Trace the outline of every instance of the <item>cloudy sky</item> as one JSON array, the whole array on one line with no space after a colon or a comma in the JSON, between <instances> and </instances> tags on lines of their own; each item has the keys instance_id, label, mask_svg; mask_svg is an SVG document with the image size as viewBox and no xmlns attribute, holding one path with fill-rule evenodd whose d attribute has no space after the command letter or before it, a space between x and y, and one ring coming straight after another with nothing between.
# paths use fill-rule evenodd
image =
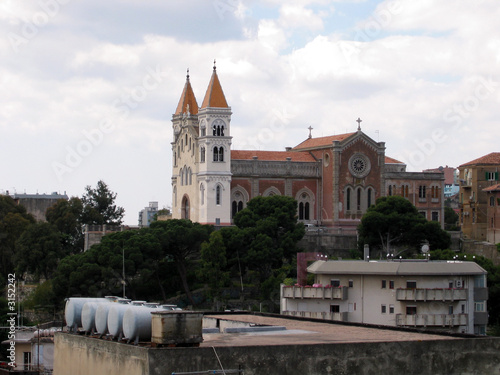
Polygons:
<instances>
[{"instance_id":1,"label":"cloudy sky","mask_svg":"<svg viewBox=\"0 0 500 375\"><path fill-rule=\"evenodd\" d=\"M160 207L171 205L171 119L184 85L187 67L197 100L201 104L216 58L217 72L232 112L233 149L283 150L287 146L295 146L307 137L309 125L316 137L355 131L360 116L362 130L374 139L386 142L386 154L407 163L411 172L443 165L456 166L499 149L497 120L500 97L500 1L418 0L358 1L298 0L162 0L0 0L0 193L66 193L70 196L82 196L85 187L103 179L118 196L117 203L126 209L125 224L137 224L137 213L151 201L158 201Z\"/></svg>"}]
</instances>

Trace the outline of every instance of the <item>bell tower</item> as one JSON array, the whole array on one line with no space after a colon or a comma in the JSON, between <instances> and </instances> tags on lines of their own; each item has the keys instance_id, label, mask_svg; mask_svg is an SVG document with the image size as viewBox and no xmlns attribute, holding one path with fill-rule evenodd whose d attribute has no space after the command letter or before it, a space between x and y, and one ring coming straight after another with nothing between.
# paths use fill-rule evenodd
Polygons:
<instances>
[{"instance_id":1,"label":"bell tower","mask_svg":"<svg viewBox=\"0 0 500 375\"><path fill-rule=\"evenodd\" d=\"M197 208L198 204L198 200L196 176L197 172L197 160L198 153L197 148L198 126L198 105L190 83L189 70L187 70L186 81L182 94L175 112L172 118L173 135L172 150L172 217L178 219L189 219L193 221L199 221Z\"/></svg>"},{"instance_id":2,"label":"bell tower","mask_svg":"<svg viewBox=\"0 0 500 375\"><path fill-rule=\"evenodd\" d=\"M197 179L199 199L199 222L216 225L230 225L231 166L231 142L232 138L230 133L231 109L228 105L218 77L214 60L213 72L200 109L198 113L198 127L199 165Z\"/></svg>"}]
</instances>

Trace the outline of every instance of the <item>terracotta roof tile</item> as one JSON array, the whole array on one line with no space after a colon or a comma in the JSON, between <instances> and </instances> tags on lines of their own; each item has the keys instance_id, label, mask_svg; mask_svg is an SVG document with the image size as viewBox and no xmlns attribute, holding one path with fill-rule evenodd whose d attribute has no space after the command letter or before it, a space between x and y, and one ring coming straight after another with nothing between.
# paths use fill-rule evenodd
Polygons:
<instances>
[{"instance_id":1,"label":"terracotta roof tile","mask_svg":"<svg viewBox=\"0 0 500 375\"><path fill-rule=\"evenodd\" d=\"M475 165L495 165L500 164L500 152L493 152L489 154L488 154L477 159L471 161L467 163L460 165L460 167L464 166Z\"/></svg>"},{"instance_id":2,"label":"terracotta roof tile","mask_svg":"<svg viewBox=\"0 0 500 375\"><path fill-rule=\"evenodd\" d=\"M386 156L385 157L385 164L406 164L402 162L390 157Z\"/></svg>"},{"instance_id":3,"label":"terracotta roof tile","mask_svg":"<svg viewBox=\"0 0 500 375\"><path fill-rule=\"evenodd\" d=\"M180 99L176 110L174 115L177 115L188 112L188 104L189 106L189 112L195 116L198 112L198 105L193 91L189 79L189 73L186 78L186 82Z\"/></svg>"},{"instance_id":4,"label":"terracotta roof tile","mask_svg":"<svg viewBox=\"0 0 500 375\"><path fill-rule=\"evenodd\" d=\"M309 138L293 148L294 150L303 149L314 148L318 147L331 146L333 141L338 140L336 141L341 141L356 133L345 133L347 134L342 134L330 136L314 138Z\"/></svg>"},{"instance_id":5,"label":"terracotta roof tile","mask_svg":"<svg viewBox=\"0 0 500 375\"><path fill-rule=\"evenodd\" d=\"M222 108L227 108L229 107L226 100L219 80L216 71L215 66L213 72L213 73L208 87L202 104L201 108L213 107Z\"/></svg>"},{"instance_id":6,"label":"terracotta roof tile","mask_svg":"<svg viewBox=\"0 0 500 375\"><path fill-rule=\"evenodd\" d=\"M488 192L500 191L500 184L495 184L497 185L493 185L484 189L483 190L483 191Z\"/></svg>"},{"instance_id":7,"label":"terracotta roof tile","mask_svg":"<svg viewBox=\"0 0 500 375\"><path fill-rule=\"evenodd\" d=\"M315 162L316 160L308 153L303 152L281 151L264 151L242 150L231 150L231 160L252 160L254 156L257 156L258 160L265 161L286 161L288 156L292 161L297 162Z\"/></svg>"}]
</instances>

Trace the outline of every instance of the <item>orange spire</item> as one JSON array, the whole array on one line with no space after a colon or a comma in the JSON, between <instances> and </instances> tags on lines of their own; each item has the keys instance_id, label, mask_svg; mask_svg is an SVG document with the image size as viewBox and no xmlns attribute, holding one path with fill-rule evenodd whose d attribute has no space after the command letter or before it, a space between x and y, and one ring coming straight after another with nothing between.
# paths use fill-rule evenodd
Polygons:
<instances>
[{"instance_id":1,"label":"orange spire","mask_svg":"<svg viewBox=\"0 0 500 375\"><path fill-rule=\"evenodd\" d=\"M177 115L189 112L191 114L196 115L198 112L198 107L196 99L189 80L189 68L187 71L186 82L180 99L176 110L174 115Z\"/></svg>"},{"instance_id":2,"label":"orange spire","mask_svg":"<svg viewBox=\"0 0 500 375\"><path fill-rule=\"evenodd\" d=\"M216 72L215 59L214 62L213 73L202 104L201 108L213 107L222 108L229 108L227 103L220 83Z\"/></svg>"}]
</instances>

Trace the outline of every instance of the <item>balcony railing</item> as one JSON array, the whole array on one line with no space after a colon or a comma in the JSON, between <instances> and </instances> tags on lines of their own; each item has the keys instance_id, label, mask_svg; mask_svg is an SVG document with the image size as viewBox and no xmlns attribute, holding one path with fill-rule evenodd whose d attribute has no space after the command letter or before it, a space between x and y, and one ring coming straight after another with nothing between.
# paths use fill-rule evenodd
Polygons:
<instances>
[{"instance_id":1,"label":"balcony railing","mask_svg":"<svg viewBox=\"0 0 500 375\"><path fill-rule=\"evenodd\" d=\"M348 288L344 286L338 287L319 287L297 286L284 286L283 289L283 298L302 299L335 299L346 300L348 296Z\"/></svg>"},{"instance_id":2,"label":"balcony railing","mask_svg":"<svg viewBox=\"0 0 500 375\"><path fill-rule=\"evenodd\" d=\"M434 326L444 326L442 327L451 326L458 326L467 325L468 321L468 314L420 314L410 315L396 314L396 322L397 326L417 326L421 327Z\"/></svg>"},{"instance_id":3,"label":"balcony railing","mask_svg":"<svg viewBox=\"0 0 500 375\"><path fill-rule=\"evenodd\" d=\"M298 311L282 311L282 315L294 316L301 317L319 319L337 321L348 322L348 312L320 312Z\"/></svg>"},{"instance_id":4,"label":"balcony railing","mask_svg":"<svg viewBox=\"0 0 500 375\"><path fill-rule=\"evenodd\" d=\"M436 289L397 289L396 294L396 299L400 301L450 301L467 300L467 289L454 289L438 288Z\"/></svg>"}]
</instances>

